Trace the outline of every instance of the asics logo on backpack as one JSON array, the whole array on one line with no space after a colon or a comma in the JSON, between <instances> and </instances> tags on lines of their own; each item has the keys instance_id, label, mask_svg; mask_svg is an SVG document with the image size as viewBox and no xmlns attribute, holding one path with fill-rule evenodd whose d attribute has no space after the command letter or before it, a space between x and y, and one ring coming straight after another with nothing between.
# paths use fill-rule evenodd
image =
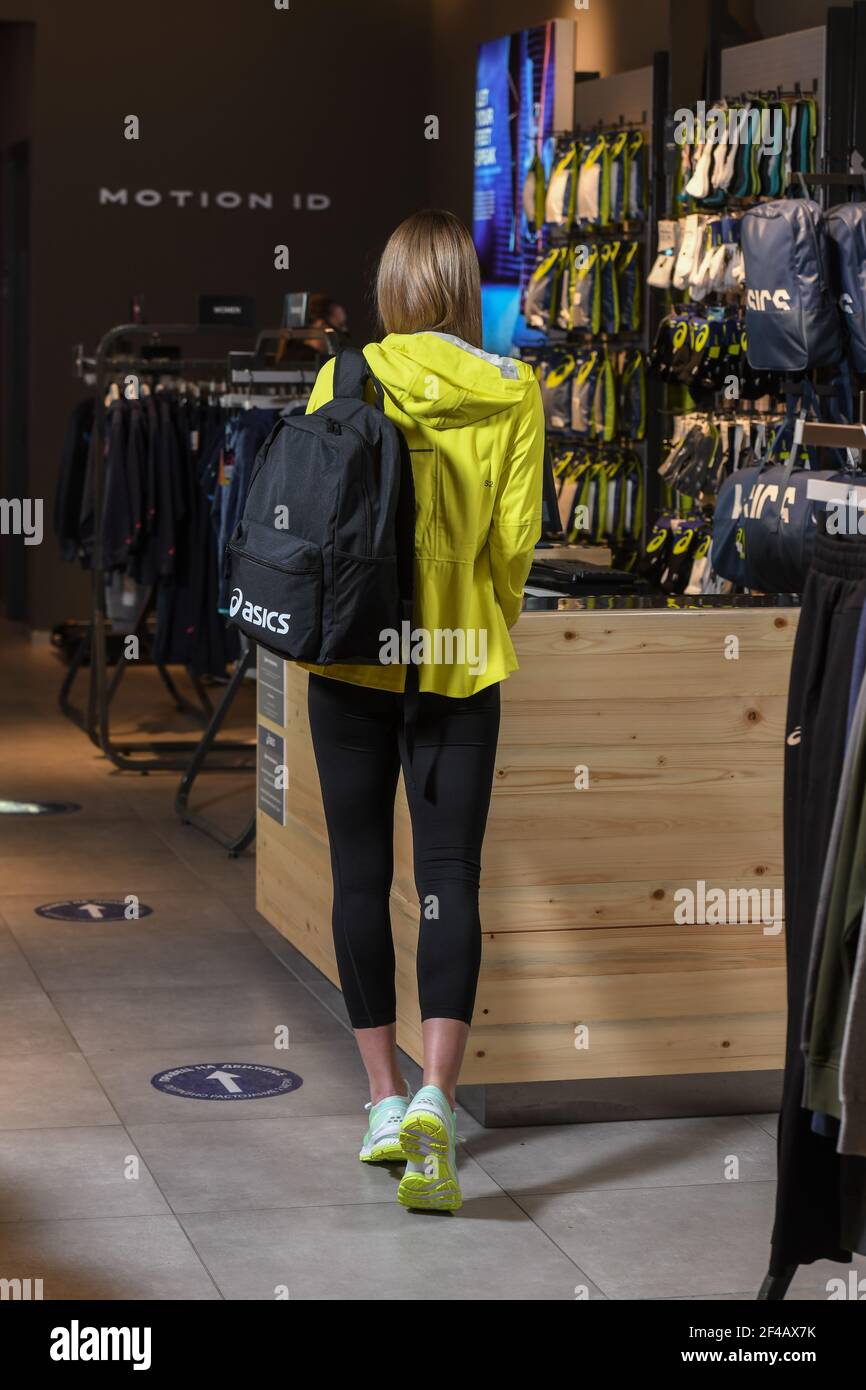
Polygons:
<instances>
[{"instance_id":1,"label":"asics logo on backpack","mask_svg":"<svg viewBox=\"0 0 866 1390\"><path fill-rule=\"evenodd\" d=\"M272 632L276 632L286 635L289 631L290 613L282 613L257 605L253 605L249 600L245 601L241 588L236 588L232 591L229 607L229 617L235 617L240 610L243 619L252 625L260 627Z\"/></svg>"},{"instance_id":2,"label":"asics logo on backpack","mask_svg":"<svg viewBox=\"0 0 866 1390\"><path fill-rule=\"evenodd\" d=\"M790 296L787 290L781 288L774 291L768 290L748 289L746 298L747 308L754 310L764 311L769 303L774 309L790 312Z\"/></svg>"}]
</instances>

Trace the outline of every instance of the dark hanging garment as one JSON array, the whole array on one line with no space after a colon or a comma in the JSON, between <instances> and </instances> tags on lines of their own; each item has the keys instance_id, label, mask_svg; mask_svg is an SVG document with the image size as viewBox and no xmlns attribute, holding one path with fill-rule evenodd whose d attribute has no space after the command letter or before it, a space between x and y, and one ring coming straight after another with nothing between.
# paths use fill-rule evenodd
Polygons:
<instances>
[{"instance_id":1,"label":"dark hanging garment","mask_svg":"<svg viewBox=\"0 0 866 1390\"><path fill-rule=\"evenodd\" d=\"M142 555L146 545L147 473L147 454L148 448L146 419L143 405L139 400L129 403L129 418L126 457L127 489L129 498L132 540L130 556L130 573L138 578Z\"/></svg>"},{"instance_id":2,"label":"dark hanging garment","mask_svg":"<svg viewBox=\"0 0 866 1390\"><path fill-rule=\"evenodd\" d=\"M69 417L63 446L54 506L54 532L58 540L61 558L68 561L79 559L81 543L81 514L95 406L93 398L89 397L75 406Z\"/></svg>"},{"instance_id":3,"label":"dark hanging garment","mask_svg":"<svg viewBox=\"0 0 866 1390\"><path fill-rule=\"evenodd\" d=\"M142 532L137 569L140 582L149 585L157 583L159 576L159 544L157 530L157 458L159 443L159 424L156 403L152 395L148 394L141 399L142 442L144 457L142 461L143 478L142 483L143 499Z\"/></svg>"},{"instance_id":4,"label":"dark hanging garment","mask_svg":"<svg viewBox=\"0 0 866 1390\"><path fill-rule=\"evenodd\" d=\"M156 515L163 518L155 533L161 556L161 576L157 592L154 658L162 664L190 666L194 645L195 619L195 580L192 554L195 498L194 473L188 417L178 410L175 402L160 397L156 407L156 416L161 437L154 452L160 489L157 500ZM166 524L165 517L170 517L170 528Z\"/></svg>"},{"instance_id":5,"label":"dark hanging garment","mask_svg":"<svg viewBox=\"0 0 866 1390\"><path fill-rule=\"evenodd\" d=\"M237 631L228 628L218 610L221 559L218 555L218 532L219 514L214 507L225 435L223 419L217 414L205 433L198 482L199 501L192 536L192 559L194 602L194 629L191 674L223 676L229 663L239 657L240 645Z\"/></svg>"},{"instance_id":6,"label":"dark hanging garment","mask_svg":"<svg viewBox=\"0 0 866 1390\"><path fill-rule=\"evenodd\" d=\"M866 601L866 539L819 536L804 591L791 669L785 751L784 832L788 1019L784 1086L778 1138L778 1185L770 1274L781 1275L787 1266L827 1259L846 1262L851 1259L852 1237L861 1226L866 1179L866 1159L837 1154L835 1136L813 1130L811 1112L803 1108L804 1063L801 1041L809 961L822 877L845 754L848 703L860 615Z\"/></svg>"},{"instance_id":7,"label":"dark hanging garment","mask_svg":"<svg viewBox=\"0 0 866 1390\"><path fill-rule=\"evenodd\" d=\"M156 457L157 483L157 504L156 529L158 540L158 566L160 578L172 577L175 569L177 546L176 519L177 482L175 473L179 465L179 451L173 425L169 401L164 395L159 395L156 404L158 424Z\"/></svg>"},{"instance_id":8,"label":"dark hanging garment","mask_svg":"<svg viewBox=\"0 0 866 1390\"><path fill-rule=\"evenodd\" d=\"M129 495L126 459L129 414L127 401L118 400L111 404L107 412L106 433L105 483L104 489L102 526L103 564L105 569L125 569L133 542L131 504Z\"/></svg>"}]
</instances>

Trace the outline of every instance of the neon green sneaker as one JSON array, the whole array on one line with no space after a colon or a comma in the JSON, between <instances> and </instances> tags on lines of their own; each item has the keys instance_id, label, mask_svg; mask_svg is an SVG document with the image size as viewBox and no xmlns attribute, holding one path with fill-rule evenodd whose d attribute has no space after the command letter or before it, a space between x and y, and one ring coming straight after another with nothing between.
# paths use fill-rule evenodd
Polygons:
<instances>
[{"instance_id":1,"label":"neon green sneaker","mask_svg":"<svg viewBox=\"0 0 866 1390\"><path fill-rule=\"evenodd\" d=\"M409 1087L406 1082L406 1095L387 1097L376 1103L368 1102L364 1107L369 1113L368 1126L359 1155L360 1161L372 1163L381 1162L405 1162L405 1157L400 1140L400 1128L411 1098Z\"/></svg>"},{"instance_id":2,"label":"neon green sneaker","mask_svg":"<svg viewBox=\"0 0 866 1390\"><path fill-rule=\"evenodd\" d=\"M455 1210L462 1205L462 1196L457 1175L456 1152L456 1117L443 1093L436 1086L423 1086L406 1110L399 1134L400 1142L407 1161L407 1167L398 1189L397 1200L407 1208L423 1210Z\"/></svg>"}]
</instances>

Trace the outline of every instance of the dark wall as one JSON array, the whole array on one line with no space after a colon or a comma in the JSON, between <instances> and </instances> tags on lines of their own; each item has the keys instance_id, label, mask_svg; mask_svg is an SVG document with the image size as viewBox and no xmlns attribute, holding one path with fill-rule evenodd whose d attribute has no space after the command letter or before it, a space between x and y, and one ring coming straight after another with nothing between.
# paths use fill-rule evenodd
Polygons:
<instances>
[{"instance_id":1,"label":"dark wall","mask_svg":"<svg viewBox=\"0 0 866 1390\"><path fill-rule=\"evenodd\" d=\"M44 497L49 514L65 420L82 389L71 374L72 345L82 340L90 351L105 328L126 320L130 295L143 293L148 320L186 321L193 317L199 290L255 294L262 327L277 319L283 293L298 288L324 289L347 304L355 337L363 341L373 329L364 293L379 251L396 222L427 200L430 142L424 139L424 116L432 109L429 0L377 0L372 8L350 0L292 0L289 11L277 11L271 0L154 0L127 7L101 0L0 0L0 20L35 20L32 150L33 388L29 495ZM58 560L52 538L28 550L30 621L43 630L66 615L84 615L87 599L84 578ZM274 210L135 205L132 194L141 189L274 194ZM330 196L326 211L295 210L293 193ZM99 206L99 188L129 189L129 206ZM123 121L130 113L140 117L141 139L124 140ZM290 271L273 268L276 243L289 246Z\"/></svg>"},{"instance_id":2,"label":"dark wall","mask_svg":"<svg viewBox=\"0 0 866 1390\"><path fill-rule=\"evenodd\" d=\"M28 156L32 125L33 90L33 24L0 24L0 498L28 496L27 471L29 414L29 290L30 270L28 259L30 202ZM17 618L27 614L27 551L20 540L0 538L0 611Z\"/></svg>"}]
</instances>

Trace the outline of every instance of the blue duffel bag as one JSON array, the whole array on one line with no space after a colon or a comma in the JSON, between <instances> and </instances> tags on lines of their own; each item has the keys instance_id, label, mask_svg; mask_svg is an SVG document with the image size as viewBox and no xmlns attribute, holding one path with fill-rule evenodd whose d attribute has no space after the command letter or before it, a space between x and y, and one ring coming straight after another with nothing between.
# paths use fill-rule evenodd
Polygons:
<instances>
[{"instance_id":1,"label":"blue duffel bag","mask_svg":"<svg viewBox=\"0 0 866 1390\"><path fill-rule=\"evenodd\" d=\"M843 204L830 209L826 215L832 286L838 300L851 366L859 373L866 373L866 204L860 202Z\"/></svg>"}]
</instances>

